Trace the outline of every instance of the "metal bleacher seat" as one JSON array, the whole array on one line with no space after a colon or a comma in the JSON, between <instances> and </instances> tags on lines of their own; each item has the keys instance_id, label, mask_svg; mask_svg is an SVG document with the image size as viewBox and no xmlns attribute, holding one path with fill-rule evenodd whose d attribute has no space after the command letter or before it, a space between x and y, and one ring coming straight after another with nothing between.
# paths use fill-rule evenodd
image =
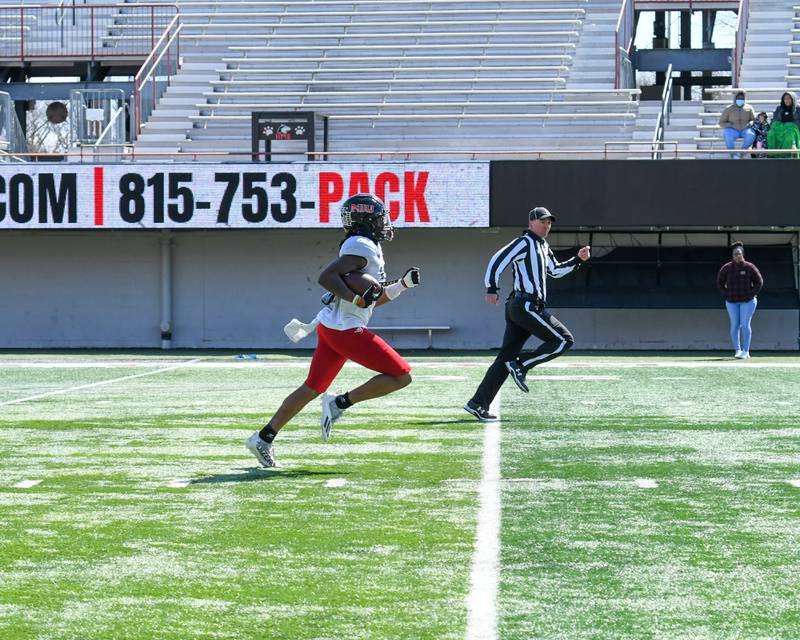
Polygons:
<instances>
[{"instance_id":1,"label":"metal bleacher seat","mask_svg":"<svg viewBox=\"0 0 800 640\"><path fill-rule=\"evenodd\" d=\"M637 91L567 87L573 57L580 43L587 0L364 0L190 0L179 3L183 20L182 43L183 68L143 130L142 146L176 148L189 151L218 150L240 151L249 147L249 114L255 110L312 110L331 118L331 150L354 149L376 140L388 150L475 148L489 144L496 148L544 145L601 144L605 129L625 128L635 117ZM182 119L188 140L174 134Z\"/></svg>"}]
</instances>

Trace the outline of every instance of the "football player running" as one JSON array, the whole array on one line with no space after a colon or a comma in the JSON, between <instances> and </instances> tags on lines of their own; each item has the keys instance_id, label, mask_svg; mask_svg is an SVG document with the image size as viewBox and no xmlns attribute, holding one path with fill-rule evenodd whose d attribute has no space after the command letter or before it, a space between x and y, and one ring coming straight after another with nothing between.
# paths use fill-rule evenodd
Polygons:
<instances>
[{"instance_id":1,"label":"football player running","mask_svg":"<svg viewBox=\"0 0 800 640\"><path fill-rule=\"evenodd\" d=\"M318 281L332 296L323 297L324 306L312 323L305 324L293 319L284 329L294 342L316 329L318 341L305 382L286 397L277 411L262 429L252 434L245 445L265 468L278 467L274 452L274 440L281 429L310 402L322 394L321 436L326 442L333 426L345 410L357 403L383 396L403 388L411 382L411 366L390 345L366 328L375 307L395 299L407 289L419 286L421 273L417 267L409 268L399 280L385 283L384 262L381 242L392 240L393 230L387 209L381 199L369 194L359 194L346 199L341 208L342 225L347 235L340 245L338 257L321 272ZM336 396L325 393L348 359L378 373L371 379L346 393ZM351 291L342 276L354 272L369 274L378 282L359 295Z\"/></svg>"}]
</instances>

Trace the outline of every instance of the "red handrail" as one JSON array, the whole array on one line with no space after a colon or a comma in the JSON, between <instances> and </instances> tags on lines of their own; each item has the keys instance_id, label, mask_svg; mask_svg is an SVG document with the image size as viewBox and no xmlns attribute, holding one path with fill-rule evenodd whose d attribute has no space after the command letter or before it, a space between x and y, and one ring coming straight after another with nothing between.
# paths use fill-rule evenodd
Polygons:
<instances>
[{"instance_id":1,"label":"red handrail","mask_svg":"<svg viewBox=\"0 0 800 640\"><path fill-rule=\"evenodd\" d=\"M0 22L9 25L19 20L19 42L17 51L13 41L5 43L4 52L0 53L0 60L17 60L21 62L29 60L53 59L96 60L107 58L142 58L150 52L164 24L178 14L178 5L166 3L150 3L146 4L105 4L77 5L73 7L77 17L73 25L55 20L64 9L57 4L47 5L32 4L0 6ZM125 25L120 25L114 22L121 15L131 19L127 29L141 33L142 29L147 31L144 38L136 33L126 37L110 35L109 29L124 29ZM54 23L60 26L59 34L48 34L48 40L37 39L37 25ZM110 40L116 46L106 46ZM150 19L145 23L141 18Z\"/></svg>"},{"instance_id":2,"label":"red handrail","mask_svg":"<svg viewBox=\"0 0 800 640\"><path fill-rule=\"evenodd\" d=\"M141 131L141 126L149 115L155 108L158 99L166 88L172 75L177 69L180 63L179 54L181 25L180 15L176 15L165 29L134 78L132 103L133 109L131 138L136 139ZM158 77L166 77L166 81L158 81L156 75L159 65L166 54L166 71ZM176 50L174 67L172 49L174 43Z\"/></svg>"}]
</instances>

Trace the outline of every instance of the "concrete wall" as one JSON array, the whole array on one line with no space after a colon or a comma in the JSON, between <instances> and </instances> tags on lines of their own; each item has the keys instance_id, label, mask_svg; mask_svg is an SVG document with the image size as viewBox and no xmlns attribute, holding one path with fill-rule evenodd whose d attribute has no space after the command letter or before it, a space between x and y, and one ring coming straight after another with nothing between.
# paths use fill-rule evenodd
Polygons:
<instances>
[{"instance_id":1,"label":"concrete wall","mask_svg":"<svg viewBox=\"0 0 800 640\"><path fill-rule=\"evenodd\" d=\"M40 232L0 233L0 347L160 347L160 234L156 232ZM309 320L319 309L318 273L336 254L341 234L333 231L267 230L172 233L174 347L293 348L281 329L291 316ZM494 230L400 230L395 241L385 246L389 277L400 276L407 266L420 266L424 285L376 311L373 324L432 324L453 326L452 332L434 335L435 348L489 348L499 346L504 326L502 308L484 305L482 280L487 258L519 231L512 229ZM643 310L559 309L553 299L554 311L576 335L576 348L728 348L727 317L721 304L719 310ZM797 349L798 311L762 310L755 315L753 349ZM388 336L400 348L425 347L428 337L419 333ZM313 348L313 337L296 346ZM505 275L504 291L511 286Z\"/></svg>"}]
</instances>

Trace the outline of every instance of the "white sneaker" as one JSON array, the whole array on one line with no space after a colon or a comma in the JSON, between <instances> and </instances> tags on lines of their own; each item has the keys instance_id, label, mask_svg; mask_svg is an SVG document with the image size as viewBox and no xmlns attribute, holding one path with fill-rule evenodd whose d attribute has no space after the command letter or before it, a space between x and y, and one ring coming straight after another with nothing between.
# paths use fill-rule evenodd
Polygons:
<instances>
[{"instance_id":1,"label":"white sneaker","mask_svg":"<svg viewBox=\"0 0 800 640\"><path fill-rule=\"evenodd\" d=\"M277 462L274 456L274 445L266 442L261 439L258 432L254 432L245 442L246 448L253 454L263 467L268 468L279 468L280 466Z\"/></svg>"},{"instance_id":2,"label":"white sneaker","mask_svg":"<svg viewBox=\"0 0 800 640\"><path fill-rule=\"evenodd\" d=\"M743 354L745 353L741 350L737 350L734 355L734 358L740 359L744 357Z\"/></svg>"},{"instance_id":3,"label":"white sneaker","mask_svg":"<svg viewBox=\"0 0 800 640\"><path fill-rule=\"evenodd\" d=\"M329 437L334 424L341 416L343 412L335 403L336 395L324 394L322 398L322 412L320 425L321 431L321 436L323 441L327 441Z\"/></svg>"},{"instance_id":4,"label":"white sneaker","mask_svg":"<svg viewBox=\"0 0 800 640\"><path fill-rule=\"evenodd\" d=\"M746 351L742 352L742 359L750 359L751 357L749 351Z\"/></svg>"}]
</instances>

